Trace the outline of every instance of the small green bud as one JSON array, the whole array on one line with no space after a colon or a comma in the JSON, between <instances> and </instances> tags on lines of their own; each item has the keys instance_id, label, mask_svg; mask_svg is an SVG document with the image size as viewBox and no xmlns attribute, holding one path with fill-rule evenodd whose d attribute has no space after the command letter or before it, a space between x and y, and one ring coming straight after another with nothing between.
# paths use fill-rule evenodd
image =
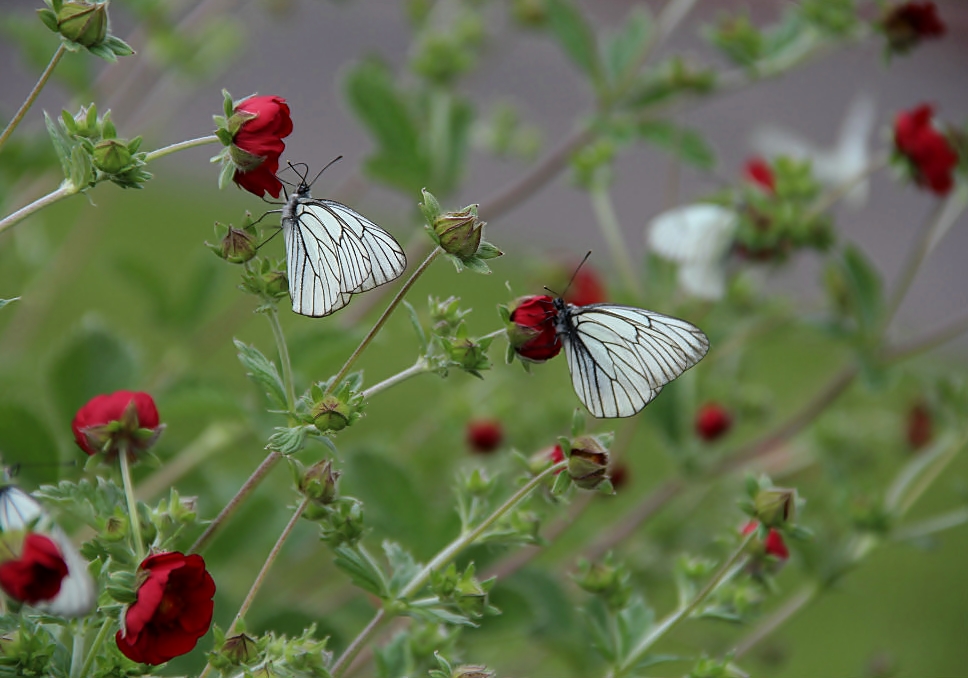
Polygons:
<instances>
[{"instance_id":1,"label":"small green bud","mask_svg":"<svg viewBox=\"0 0 968 678\"><path fill-rule=\"evenodd\" d=\"M446 343L447 356L462 369L478 376L479 371L490 368L490 362L486 353L489 344L480 343L468 338L456 338Z\"/></svg>"},{"instance_id":2,"label":"small green bud","mask_svg":"<svg viewBox=\"0 0 968 678\"><path fill-rule=\"evenodd\" d=\"M0 656L11 658L18 657L20 653L22 644L21 630L14 630L14 631L0 635Z\"/></svg>"},{"instance_id":3,"label":"small green bud","mask_svg":"<svg viewBox=\"0 0 968 678\"><path fill-rule=\"evenodd\" d=\"M254 639L244 634L240 634L226 639L219 653L222 656L229 660L232 664L237 665L245 664L254 661L258 656L258 649Z\"/></svg>"},{"instance_id":4,"label":"small green bud","mask_svg":"<svg viewBox=\"0 0 968 678\"><path fill-rule=\"evenodd\" d=\"M486 224L478 219L477 205L471 205L458 212L448 212L440 215L433 221L433 230L441 248L448 253L463 259L474 256L477 252L481 242L483 226Z\"/></svg>"},{"instance_id":5,"label":"small green bud","mask_svg":"<svg viewBox=\"0 0 968 678\"><path fill-rule=\"evenodd\" d=\"M327 459L314 465L302 474L297 487L301 493L315 502L322 505L331 504L337 497L337 482L341 474L338 470L333 469L331 460Z\"/></svg>"},{"instance_id":6,"label":"small green bud","mask_svg":"<svg viewBox=\"0 0 968 678\"><path fill-rule=\"evenodd\" d=\"M253 236L248 232L231 226L225 227L217 223L215 230L224 232L219 245L209 245L210 249L227 262L235 264L245 263L255 257L257 253L257 248Z\"/></svg>"},{"instance_id":7,"label":"small green bud","mask_svg":"<svg viewBox=\"0 0 968 678\"><path fill-rule=\"evenodd\" d=\"M608 451L592 436L582 436L571 441L571 449L568 459L567 472L578 487L589 490L593 490L607 480L607 472L609 461Z\"/></svg>"},{"instance_id":8,"label":"small green bud","mask_svg":"<svg viewBox=\"0 0 968 678\"><path fill-rule=\"evenodd\" d=\"M132 161L132 155L127 146L127 141L110 138L106 138L97 143L94 147L93 156L93 164L99 170L107 174L119 174L129 167Z\"/></svg>"},{"instance_id":9,"label":"small green bud","mask_svg":"<svg viewBox=\"0 0 968 678\"><path fill-rule=\"evenodd\" d=\"M104 540L110 542L119 542L127 539L128 529L128 521L126 517L118 516L115 515L110 517L106 520L99 536Z\"/></svg>"},{"instance_id":10,"label":"small green bud","mask_svg":"<svg viewBox=\"0 0 968 678\"><path fill-rule=\"evenodd\" d=\"M601 597L612 611L624 608L631 596L632 589L629 583L630 573L627 568L614 562L610 554L602 563L593 563L583 560L579 562L579 571L574 578L577 585L586 591Z\"/></svg>"},{"instance_id":11,"label":"small green bud","mask_svg":"<svg viewBox=\"0 0 968 678\"><path fill-rule=\"evenodd\" d=\"M289 291L287 274L278 270L272 270L262 276L264 284L265 293L269 296L275 298L280 298L286 296Z\"/></svg>"},{"instance_id":12,"label":"small green bud","mask_svg":"<svg viewBox=\"0 0 968 678\"><path fill-rule=\"evenodd\" d=\"M313 407L311 415L317 428L321 431L339 431L347 427L350 423L350 417L353 411L349 404L334 395L327 395Z\"/></svg>"},{"instance_id":13,"label":"small green bud","mask_svg":"<svg viewBox=\"0 0 968 678\"><path fill-rule=\"evenodd\" d=\"M91 47L101 44L107 36L108 24L108 17L106 5L102 3L94 4L83 2L68 2L63 5L57 15L57 24L60 34L71 41L87 47Z\"/></svg>"},{"instance_id":14,"label":"small green bud","mask_svg":"<svg viewBox=\"0 0 968 678\"><path fill-rule=\"evenodd\" d=\"M794 521L797 498L796 490L785 488L766 488L760 490L754 498L755 518L766 527L781 527Z\"/></svg>"}]
</instances>

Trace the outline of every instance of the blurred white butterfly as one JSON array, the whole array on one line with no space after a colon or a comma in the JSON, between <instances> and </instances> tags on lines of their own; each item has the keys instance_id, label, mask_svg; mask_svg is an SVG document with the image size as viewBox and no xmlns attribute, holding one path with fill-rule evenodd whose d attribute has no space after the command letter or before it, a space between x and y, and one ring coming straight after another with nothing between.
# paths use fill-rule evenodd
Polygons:
<instances>
[{"instance_id":1,"label":"blurred white butterfly","mask_svg":"<svg viewBox=\"0 0 968 678\"><path fill-rule=\"evenodd\" d=\"M650 221L646 233L647 243L652 250L662 257L678 264L677 278L680 287L690 295L709 300L718 300L724 295L726 276L726 259L732 247L738 226L738 215L734 210L717 205L698 203L678 207L659 214Z\"/></svg>"},{"instance_id":2,"label":"blurred white butterfly","mask_svg":"<svg viewBox=\"0 0 968 678\"><path fill-rule=\"evenodd\" d=\"M311 317L326 316L348 304L353 294L364 292L394 280L402 274L406 266L406 258L401 246L389 233L348 206L328 199L314 199L310 194L310 184L304 175L282 210L282 226L287 254L288 285L294 312Z\"/></svg>"},{"instance_id":3,"label":"blurred white butterfly","mask_svg":"<svg viewBox=\"0 0 968 678\"><path fill-rule=\"evenodd\" d=\"M791 131L775 126L765 126L758 129L752 135L751 144L757 152L770 157L782 155L799 160L810 160L814 174L818 181L830 188L840 186L860 175L870 164L869 146L872 132L876 123L876 108L873 98L866 94L856 94L852 100L841 125L836 144L831 148L820 147ZM869 181L865 180L860 182L844 196L844 203L853 208L861 208L866 202L869 191Z\"/></svg>"},{"instance_id":4,"label":"blurred white butterfly","mask_svg":"<svg viewBox=\"0 0 968 678\"><path fill-rule=\"evenodd\" d=\"M93 609L96 601L96 589L85 562L67 535L51 519L36 499L14 485L1 485L0 490L0 533L15 532L34 532L48 537L57 545L68 569L68 575L62 580L60 589L56 596L49 601L36 603L34 607L52 615L70 618L84 616Z\"/></svg>"},{"instance_id":5,"label":"blurred white butterfly","mask_svg":"<svg viewBox=\"0 0 968 678\"><path fill-rule=\"evenodd\" d=\"M555 329L564 346L574 389L579 398L592 415L602 418L629 417L642 410L660 391L662 386L676 378L704 357L709 347L708 338L700 329L683 320L637 308L605 303L575 306L558 297L553 300Z\"/></svg>"}]
</instances>

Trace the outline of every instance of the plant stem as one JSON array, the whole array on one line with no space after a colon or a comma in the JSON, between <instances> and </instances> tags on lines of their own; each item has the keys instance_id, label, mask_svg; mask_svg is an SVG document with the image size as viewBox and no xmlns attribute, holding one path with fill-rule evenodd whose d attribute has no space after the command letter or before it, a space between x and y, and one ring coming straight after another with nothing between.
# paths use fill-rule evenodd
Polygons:
<instances>
[{"instance_id":1,"label":"plant stem","mask_svg":"<svg viewBox=\"0 0 968 678\"><path fill-rule=\"evenodd\" d=\"M605 182L597 181L589 192L594 212L604 238L609 249L612 261L629 293L636 297L639 293L640 289L634 265L630 256L630 251L625 239L615 211L610 192Z\"/></svg>"},{"instance_id":2,"label":"plant stem","mask_svg":"<svg viewBox=\"0 0 968 678\"><path fill-rule=\"evenodd\" d=\"M127 446L122 444L119 456L120 466L124 490L126 498L132 537L134 549L139 563L143 561L146 555L142 535L136 497L132 481Z\"/></svg>"},{"instance_id":3,"label":"plant stem","mask_svg":"<svg viewBox=\"0 0 968 678\"><path fill-rule=\"evenodd\" d=\"M420 357L414 365L364 390L362 394L365 400L369 400L374 395L384 390L413 377L430 371L430 368L425 358Z\"/></svg>"},{"instance_id":4,"label":"plant stem","mask_svg":"<svg viewBox=\"0 0 968 678\"><path fill-rule=\"evenodd\" d=\"M108 617L104 621L93 641L83 664L78 674L81 678L91 675L90 671L99 652L100 647L103 643L114 622L114 618Z\"/></svg>"},{"instance_id":5,"label":"plant stem","mask_svg":"<svg viewBox=\"0 0 968 678\"><path fill-rule=\"evenodd\" d=\"M277 308L273 303L265 313L270 324L279 355L283 381L285 387L288 413L291 421L295 415L296 401L291 363L286 341L279 319Z\"/></svg>"},{"instance_id":6,"label":"plant stem","mask_svg":"<svg viewBox=\"0 0 968 678\"><path fill-rule=\"evenodd\" d=\"M73 638L69 676L71 678L80 678L83 674L80 673L82 663L81 658L84 648L85 633L83 631L83 624L79 622L72 624L73 632Z\"/></svg>"},{"instance_id":7,"label":"plant stem","mask_svg":"<svg viewBox=\"0 0 968 678\"><path fill-rule=\"evenodd\" d=\"M370 343L419 277L423 274L441 252L441 248L436 247L419 266L397 293L371 329L347 360L332 380L326 392L331 393L344 379L360 355Z\"/></svg>"},{"instance_id":8,"label":"plant stem","mask_svg":"<svg viewBox=\"0 0 968 678\"><path fill-rule=\"evenodd\" d=\"M51 76L56 66L67 50L65 45L61 42L44 71L42 73L38 81L14 116L0 135L0 149L2 147L22 120L39 95L41 91Z\"/></svg>"},{"instance_id":9,"label":"plant stem","mask_svg":"<svg viewBox=\"0 0 968 678\"><path fill-rule=\"evenodd\" d=\"M196 553L202 551L208 544L216 532L234 512L245 498L254 490L282 457L280 452L272 450L239 490L191 547L187 553Z\"/></svg>"},{"instance_id":10,"label":"plant stem","mask_svg":"<svg viewBox=\"0 0 968 678\"><path fill-rule=\"evenodd\" d=\"M71 184L68 180L65 180L58 189L36 200L12 213L0 221L0 233L13 226L34 213L48 206L77 193L78 189Z\"/></svg>"},{"instance_id":11,"label":"plant stem","mask_svg":"<svg viewBox=\"0 0 968 678\"><path fill-rule=\"evenodd\" d=\"M475 528L462 534L437 554L400 592L398 599L406 600L418 592L426 583L435 571L445 566L465 549L474 543L484 532L525 498L548 477L558 471L567 467L567 460L550 467L532 478ZM386 615L385 609L381 608L366 626L351 643L330 670L332 678L340 678L347 670L351 662L380 625Z\"/></svg>"},{"instance_id":12,"label":"plant stem","mask_svg":"<svg viewBox=\"0 0 968 678\"><path fill-rule=\"evenodd\" d=\"M149 162L183 150L219 142L218 136L213 135L205 136L173 144L147 153L145 157L145 162Z\"/></svg>"},{"instance_id":13,"label":"plant stem","mask_svg":"<svg viewBox=\"0 0 968 678\"><path fill-rule=\"evenodd\" d=\"M742 557L748 544L756 536L754 531L743 538L738 546L726 561L701 590L689 603L667 617L657 625L637 643L618 667L609 672L609 676L615 678L626 674L656 642L671 631L696 610L716 589L734 576L741 568L735 567Z\"/></svg>"}]
</instances>

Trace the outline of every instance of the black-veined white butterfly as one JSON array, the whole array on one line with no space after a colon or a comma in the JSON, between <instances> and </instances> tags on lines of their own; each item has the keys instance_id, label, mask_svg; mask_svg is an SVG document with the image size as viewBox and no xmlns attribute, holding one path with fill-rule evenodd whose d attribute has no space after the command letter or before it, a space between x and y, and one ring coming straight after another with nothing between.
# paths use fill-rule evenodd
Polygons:
<instances>
[{"instance_id":1,"label":"black-veined white butterfly","mask_svg":"<svg viewBox=\"0 0 968 678\"><path fill-rule=\"evenodd\" d=\"M564 347L574 389L580 400L594 416L602 418L629 417L641 411L660 391L663 385L673 380L704 357L709 347L708 338L700 329L683 320L633 307L604 303L598 303L580 307L572 305L559 296L553 300L555 330Z\"/></svg>"},{"instance_id":2,"label":"black-veined white butterfly","mask_svg":"<svg viewBox=\"0 0 968 678\"><path fill-rule=\"evenodd\" d=\"M364 292L394 280L402 274L406 266L406 257L400 244L382 228L351 208L335 201L310 196L310 184L304 175L282 209L282 226L287 254L288 281L293 311L306 316L319 317L328 315L348 304L353 294Z\"/></svg>"},{"instance_id":3,"label":"black-veined white butterfly","mask_svg":"<svg viewBox=\"0 0 968 678\"><path fill-rule=\"evenodd\" d=\"M60 590L54 598L45 602L38 602L34 607L59 617L79 617L88 614L94 607L96 600L96 589L85 562L69 538L60 527L55 524L36 499L14 485L0 485L0 533L19 532L35 532L48 537L57 545L68 569L68 575L62 580Z\"/></svg>"}]
</instances>

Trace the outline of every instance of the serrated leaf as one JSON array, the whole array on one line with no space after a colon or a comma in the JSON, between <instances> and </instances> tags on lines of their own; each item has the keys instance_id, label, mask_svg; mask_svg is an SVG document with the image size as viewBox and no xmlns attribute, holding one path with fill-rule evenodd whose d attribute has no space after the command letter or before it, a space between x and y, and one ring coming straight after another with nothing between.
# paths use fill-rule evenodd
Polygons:
<instances>
[{"instance_id":1,"label":"serrated leaf","mask_svg":"<svg viewBox=\"0 0 968 678\"><path fill-rule=\"evenodd\" d=\"M594 80L598 80L600 76L600 67L595 34L591 26L576 6L568 0L550 0L546 5L549 29L567 55L577 66Z\"/></svg>"},{"instance_id":2,"label":"serrated leaf","mask_svg":"<svg viewBox=\"0 0 968 678\"><path fill-rule=\"evenodd\" d=\"M383 542L383 549L388 561L392 573L388 587L390 595L395 598L400 592L419 572L421 568L416 562L411 554L397 543L389 540Z\"/></svg>"},{"instance_id":3,"label":"serrated leaf","mask_svg":"<svg viewBox=\"0 0 968 678\"><path fill-rule=\"evenodd\" d=\"M610 79L615 83L627 75L627 71L634 66L648 48L652 30L652 17L644 6L636 5L631 8L622 28L606 41L604 63Z\"/></svg>"},{"instance_id":4,"label":"serrated leaf","mask_svg":"<svg viewBox=\"0 0 968 678\"><path fill-rule=\"evenodd\" d=\"M268 449L277 451L281 454L286 455L290 455L304 448L308 433L308 426L298 426L294 427L281 427L275 428L276 432L269 437L266 447Z\"/></svg>"},{"instance_id":5,"label":"serrated leaf","mask_svg":"<svg viewBox=\"0 0 968 678\"><path fill-rule=\"evenodd\" d=\"M616 628L621 649L620 653L623 657L643 638L652 630L655 622L655 616L654 612L639 595L633 595L626 607L618 613Z\"/></svg>"},{"instance_id":6,"label":"serrated leaf","mask_svg":"<svg viewBox=\"0 0 968 678\"><path fill-rule=\"evenodd\" d=\"M415 672L415 665L412 651L410 634L405 632L397 633L386 645L374 649L374 658L379 678L405 678Z\"/></svg>"},{"instance_id":7,"label":"serrated leaf","mask_svg":"<svg viewBox=\"0 0 968 678\"><path fill-rule=\"evenodd\" d=\"M256 348L238 340L233 340L238 351L239 360L248 371L246 375L265 388L266 393L276 406L283 408L287 408L284 384L274 363L267 358Z\"/></svg>"},{"instance_id":8,"label":"serrated leaf","mask_svg":"<svg viewBox=\"0 0 968 678\"><path fill-rule=\"evenodd\" d=\"M94 178L94 170L90 154L82 145L78 144L71 148L69 181L76 187L80 189L84 188L90 185Z\"/></svg>"},{"instance_id":9,"label":"serrated leaf","mask_svg":"<svg viewBox=\"0 0 968 678\"><path fill-rule=\"evenodd\" d=\"M335 548L336 557L334 562L337 567L348 575L355 585L383 599L389 598L386 581L384 575L369 559L365 557L354 548L344 544Z\"/></svg>"},{"instance_id":10,"label":"serrated leaf","mask_svg":"<svg viewBox=\"0 0 968 678\"><path fill-rule=\"evenodd\" d=\"M415 606L409 606L404 613L408 616L437 624L443 624L475 627L479 626L469 618L465 616L442 607L436 606L429 607Z\"/></svg>"},{"instance_id":11,"label":"serrated leaf","mask_svg":"<svg viewBox=\"0 0 968 678\"><path fill-rule=\"evenodd\" d=\"M490 274L491 270L485 261L475 256L461 260L467 270L480 274Z\"/></svg>"},{"instance_id":12,"label":"serrated leaf","mask_svg":"<svg viewBox=\"0 0 968 678\"><path fill-rule=\"evenodd\" d=\"M694 130L679 127L667 121L648 121L637 125L637 132L642 139L678 157L684 162L703 169L709 169L714 167L716 163L715 153L702 134Z\"/></svg>"},{"instance_id":13,"label":"serrated leaf","mask_svg":"<svg viewBox=\"0 0 968 678\"><path fill-rule=\"evenodd\" d=\"M70 178L72 170L71 158L72 148L73 145L70 139L59 125L44 111L45 124L63 171L65 178Z\"/></svg>"},{"instance_id":14,"label":"serrated leaf","mask_svg":"<svg viewBox=\"0 0 968 678\"><path fill-rule=\"evenodd\" d=\"M407 311L409 319L418 339L421 349L421 354L426 354L429 347L428 339L420 322L419 316L413 306L405 300L402 303Z\"/></svg>"}]
</instances>

